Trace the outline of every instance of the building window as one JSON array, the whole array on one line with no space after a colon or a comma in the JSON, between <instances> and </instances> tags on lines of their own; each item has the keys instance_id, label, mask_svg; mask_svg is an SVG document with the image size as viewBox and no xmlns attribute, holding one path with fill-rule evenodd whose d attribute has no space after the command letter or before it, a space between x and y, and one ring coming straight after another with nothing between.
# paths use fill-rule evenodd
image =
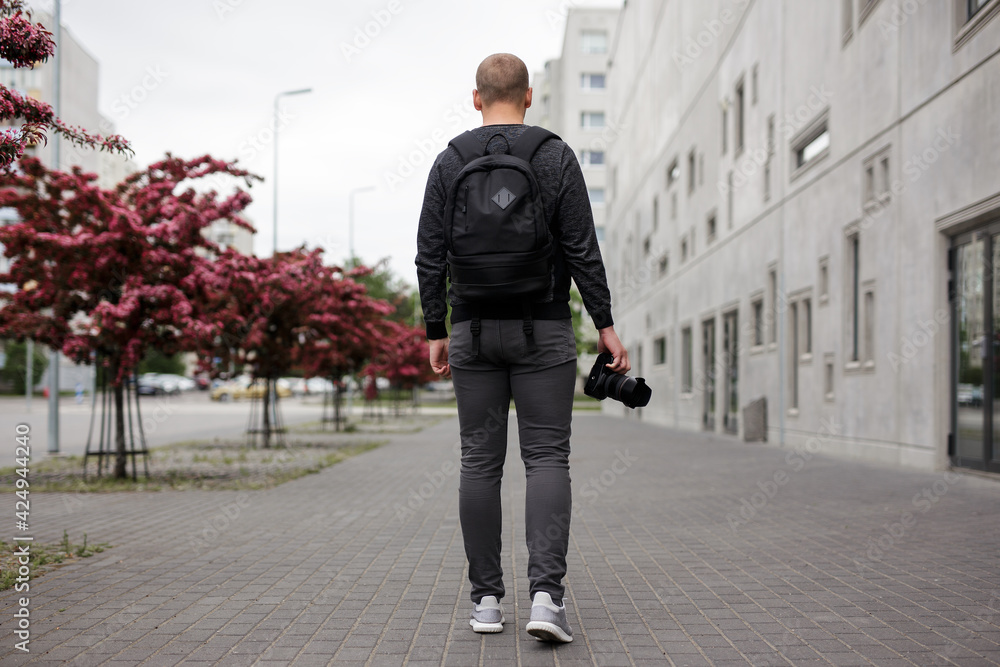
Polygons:
<instances>
[{"instance_id":1,"label":"building window","mask_svg":"<svg viewBox=\"0 0 1000 667\"><path fill-rule=\"evenodd\" d=\"M821 305L828 301L829 289L829 261L827 257L822 257L819 262L819 301Z\"/></svg>"},{"instance_id":2,"label":"building window","mask_svg":"<svg viewBox=\"0 0 1000 667\"><path fill-rule=\"evenodd\" d=\"M957 49L966 43L986 25L990 23L1000 12L1000 0L952 0L954 4L955 22L957 30L953 49Z\"/></svg>"},{"instance_id":3,"label":"building window","mask_svg":"<svg viewBox=\"0 0 1000 667\"><path fill-rule=\"evenodd\" d=\"M713 243L717 237L717 218L715 212L708 217L707 221L706 230L707 244Z\"/></svg>"},{"instance_id":4,"label":"building window","mask_svg":"<svg viewBox=\"0 0 1000 667\"><path fill-rule=\"evenodd\" d=\"M966 20L970 19L974 16L989 3L990 0L967 0L967 13Z\"/></svg>"},{"instance_id":5,"label":"building window","mask_svg":"<svg viewBox=\"0 0 1000 667\"><path fill-rule=\"evenodd\" d=\"M692 332L691 327L685 327L682 331L682 366L681 389L682 393L691 393L693 385L693 365Z\"/></svg>"},{"instance_id":6,"label":"building window","mask_svg":"<svg viewBox=\"0 0 1000 667\"><path fill-rule=\"evenodd\" d=\"M834 359L832 354L828 354L825 358L824 389L825 400L830 401L834 400Z\"/></svg>"},{"instance_id":7,"label":"building window","mask_svg":"<svg viewBox=\"0 0 1000 667\"><path fill-rule=\"evenodd\" d=\"M607 53L608 47L608 35L606 31L600 30L584 30L581 34L581 51L586 54L602 54Z\"/></svg>"},{"instance_id":8,"label":"building window","mask_svg":"<svg viewBox=\"0 0 1000 667\"><path fill-rule=\"evenodd\" d=\"M859 0L858 22L859 28L872 12L880 0Z\"/></svg>"},{"instance_id":9,"label":"building window","mask_svg":"<svg viewBox=\"0 0 1000 667\"><path fill-rule=\"evenodd\" d=\"M727 216L729 229L732 229L734 225L734 175L732 171L729 171L727 177Z\"/></svg>"},{"instance_id":10,"label":"building window","mask_svg":"<svg viewBox=\"0 0 1000 667\"><path fill-rule=\"evenodd\" d=\"M721 115L721 152L724 156L727 152L728 122L728 100L724 100L722 104Z\"/></svg>"},{"instance_id":11,"label":"building window","mask_svg":"<svg viewBox=\"0 0 1000 667\"><path fill-rule=\"evenodd\" d=\"M829 154L831 139L828 127L828 111L824 111L813 123L802 131L793 141L791 145L793 170L792 175L793 179L809 167L818 162Z\"/></svg>"},{"instance_id":12,"label":"building window","mask_svg":"<svg viewBox=\"0 0 1000 667\"><path fill-rule=\"evenodd\" d=\"M671 220L676 220L678 212L678 199L677 192L673 192L671 195Z\"/></svg>"},{"instance_id":13,"label":"building window","mask_svg":"<svg viewBox=\"0 0 1000 667\"><path fill-rule=\"evenodd\" d=\"M585 91L602 91L606 89L606 75L602 73L583 73L581 76L581 89Z\"/></svg>"},{"instance_id":14,"label":"building window","mask_svg":"<svg viewBox=\"0 0 1000 667\"><path fill-rule=\"evenodd\" d=\"M704 155L702 152L698 157L698 185L704 185Z\"/></svg>"},{"instance_id":15,"label":"building window","mask_svg":"<svg viewBox=\"0 0 1000 667\"><path fill-rule=\"evenodd\" d=\"M874 365L875 353L875 325L874 321L875 317L875 297L873 289L866 289L864 295L864 322L863 359L865 366L869 367Z\"/></svg>"},{"instance_id":16,"label":"building window","mask_svg":"<svg viewBox=\"0 0 1000 667\"><path fill-rule=\"evenodd\" d=\"M771 114L768 118L767 123L767 150L769 158L775 151L775 142L776 132L775 115Z\"/></svg>"},{"instance_id":17,"label":"building window","mask_svg":"<svg viewBox=\"0 0 1000 667\"><path fill-rule=\"evenodd\" d=\"M751 104L756 105L758 101L758 95L759 63L755 63L752 68L751 81Z\"/></svg>"},{"instance_id":18,"label":"building window","mask_svg":"<svg viewBox=\"0 0 1000 667\"><path fill-rule=\"evenodd\" d=\"M806 298L802 300L802 355L807 358L811 357L812 351L812 316L811 299Z\"/></svg>"},{"instance_id":19,"label":"building window","mask_svg":"<svg viewBox=\"0 0 1000 667\"><path fill-rule=\"evenodd\" d=\"M790 343L788 349L790 360L791 376L788 407L793 410L798 409L798 371L797 364L799 360L797 356L799 353L799 338L798 303L791 303L789 307L789 318L788 322Z\"/></svg>"},{"instance_id":20,"label":"building window","mask_svg":"<svg viewBox=\"0 0 1000 667\"><path fill-rule=\"evenodd\" d=\"M757 298L752 304L753 346L763 346L764 342L764 331L765 327L764 316L764 303L762 298Z\"/></svg>"},{"instance_id":21,"label":"building window","mask_svg":"<svg viewBox=\"0 0 1000 667\"><path fill-rule=\"evenodd\" d=\"M667 340L665 336L655 338L653 343L654 353L654 365L665 365L667 362Z\"/></svg>"},{"instance_id":22,"label":"building window","mask_svg":"<svg viewBox=\"0 0 1000 667\"><path fill-rule=\"evenodd\" d=\"M735 91L734 110L734 145L735 155L738 156L742 153L744 147L745 131L745 85L742 79L736 85Z\"/></svg>"},{"instance_id":23,"label":"building window","mask_svg":"<svg viewBox=\"0 0 1000 667\"><path fill-rule=\"evenodd\" d=\"M643 241L643 256L648 257L651 251L651 240L650 236L646 236Z\"/></svg>"},{"instance_id":24,"label":"building window","mask_svg":"<svg viewBox=\"0 0 1000 667\"><path fill-rule=\"evenodd\" d=\"M829 132L825 126L821 132L797 148L795 152L796 163L796 168L801 168L813 160L818 158L824 151L828 150L830 142Z\"/></svg>"},{"instance_id":25,"label":"building window","mask_svg":"<svg viewBox=\"0 0 1000 667\"><path fill-rule=\"evenodd\" d=\"M669 258L667 253L665 253L660 257L658 265L659 277L664 277L667 275L669 268Z\"/></svg>"},{"instance_id":26,"label":"building window","mask_svg":"<svg viewBox=\"0 0 1000 667\"><path fill-rule=\"evenodd\" d=\"M688 156L688 168L689 172L688 187L689 194L694 192L696 187L696 181L697 157L696 150L692 148Z\"/></svg>"},{"instance_id":27,"label":"building window","mask_svg":"<svg viewBox=\"0 0 1000 667\"><path fill-rule=\"evenodd\" d=\"M776 269L769 270L769 296L770 300L769 307L769 314L772 321L768 329L769 334L768 341L771 344L776 344L777 340L777 319L775 316L777 312L777 298L778 292L777 273Z\"/></svg>"},{"instance_id":28,"label":"building window","mask_svg":"<svg viewBox=\"0 0 1000 667\"><path fill-rule=\"evenodd\" d=\"M666 169L666 186L668 191L680 177L679 163L676 157Z\"/></svg>"},{"instance_id":29,"label":"building window","mask_svg":"<svg viewBox=\"0 0 1000 667\"><path fill-rule=\"evenodd\" d=\"M869 157L863 162L864 196L863 204L867 206L887 201L890 197L891 189L889 165L889 148L886 147L874 155Z\"/></svg>"},{"instance_id":30,"label":"building window","mask_svg":"<svg viewBox=\"0 0 1000 667\"><path fill-rule=\"evenodd\" d=\"M658 198L654 197L653 201L652 216L652 225L653 231L657 231L659 224L659 213Z\"/></svg>"},{"instance_id":31,"label":"building window","mask_svg":"<svg viewBox=\"0 0 1000 667\"><path fill-rule=\"evenodd\" d=\"M688 241L686 237L681 240L681 263L686 262L688 258Z\"/></svg>"},{"instance_id":32,"label":"building window","mask_svg":"<svg viewBox=\"0 0 1000 667\"><path fill-rule=\"evenodd\" d=\"M597 205L605 205L605 192L604 188L588 188L588 192L591 204L596 206Z\"/></svg>"},{"instance_id":33,"label":"building window","mask_svg":"<svg viewBox=\"0 0 1000 667\"><path fill-rule=\"evenodd\" d=\"M845 45L851 38L853 34L853 4L854 0L842 0L842 40Z\"/></svg>"},{"instance_id":34,"label":"building window","mask_svg":"<svg viewBox=\"0 0 1000 667\"><path fill-rule=\"evenodd\" d=\"M581 163L583 167L593 167L598 166L603 167L605 164L605 154L603 151L583 150L581 153Z\"/></svg>"},{"instance_id":35,"label":"building window","mask_svg":"<svg viewBox=\"0 0 1000 667\"><path fill-rule=\"evenodd\" d=\"M859 235L856 231L848 237L848 281L849 330L851 335L850 342L850 353L849 360L856 363L860 360L859 348L860 292L859 274L860 270L860 254Z\"/></svg>"},{"instance_id":36,"label":"building window","mask_svg":"<svg viewBox=\"0 0 1000 667\"><path fill-rule=\"evenodd\" d=\"M585 111L581 113L581 128L586 130L595 129L601 129L605 127L605 112L597 112Z\"/></svg>"}]
</instances>

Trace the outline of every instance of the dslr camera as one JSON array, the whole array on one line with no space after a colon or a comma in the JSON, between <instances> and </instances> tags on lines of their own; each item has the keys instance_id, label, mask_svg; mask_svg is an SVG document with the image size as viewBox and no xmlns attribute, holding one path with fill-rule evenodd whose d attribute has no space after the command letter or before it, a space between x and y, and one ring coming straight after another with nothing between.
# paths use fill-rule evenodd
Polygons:
<instances>
[{"instance_id":1,"label":"dslr camera","mask_svg":"<svg viewBox=\"0 0 1000 667\"><path fill-rule=\"evenodd\" d=\"M612 363L614 358L610 353L605 352L599 354L595 363L590 372L584 391L586 395L599 400L603 400L608 397L621 402L630 408L643 407L647 405L651 397L651 389L642 377L634 378L611 371L607 368L606 364Z\"/></svg>"}]
</instances>

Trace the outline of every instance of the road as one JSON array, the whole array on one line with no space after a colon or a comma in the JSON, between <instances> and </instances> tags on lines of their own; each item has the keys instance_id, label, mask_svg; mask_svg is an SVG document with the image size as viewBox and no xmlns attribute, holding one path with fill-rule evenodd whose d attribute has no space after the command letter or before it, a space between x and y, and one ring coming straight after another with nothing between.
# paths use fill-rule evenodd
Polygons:
<instances>
[{"instance_id":1,"label":"road","mask_svg":"<svg viewBox=\"0 0 1000 667\"><path fill-rule=\"evenodd\" d=\"M246 427L250 409L250 401L223 403L211 401L206 392L191 392L174 397L142 397L140 406L149 446L156 447L183 441L240 436ZM37 398L33 401L31 414L26 412L24 398L1 397L0 402L0 437L6 434L14 435L16 424L27 423L31 428L32 441L35 445L33 457L46 452L48 436L48 400ZM60 454L81 456L85 451L91 416L89 399L79 406L73 397L64 397L60 404ZM322 411L319 398L290 398L281 400L282 415L287 426L320 420ZM99 426L99 421L95 426L95 447ZM0 463L0 467L14 463Z\"/></svg>"}]
</instances>

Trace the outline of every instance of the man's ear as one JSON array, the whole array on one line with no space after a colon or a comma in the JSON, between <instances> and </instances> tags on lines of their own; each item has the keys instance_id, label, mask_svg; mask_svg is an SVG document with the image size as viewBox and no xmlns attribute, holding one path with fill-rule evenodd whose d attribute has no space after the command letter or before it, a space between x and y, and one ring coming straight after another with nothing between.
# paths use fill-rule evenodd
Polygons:
<instances>
[{"instance_id":1,"label":"man's ear","mask_svg":"<svg viewBox=\"0 0 1000 667\"><path fill-rule=\"evenodd\" d=\"M527 90L525 100L525 109L530 108L532 104L533 90L530 86Z\"/></svg>"},{"instance_id":2,"label":"man's ear","mask_svg":"<svg viewBox=\"0 0 1000 667\"><path fill-rule=\"evenodd\" d=\"M473 89L473 97L474 107L477 111L481 112L483 109L482 101L479 93L477 89Z\"/></svg>"}]
</instances>

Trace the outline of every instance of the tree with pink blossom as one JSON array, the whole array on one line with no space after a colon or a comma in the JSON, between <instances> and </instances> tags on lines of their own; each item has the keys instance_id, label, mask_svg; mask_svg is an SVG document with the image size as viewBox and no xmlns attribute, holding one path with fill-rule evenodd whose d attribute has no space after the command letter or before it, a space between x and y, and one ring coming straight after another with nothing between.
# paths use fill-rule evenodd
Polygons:
<instances>
[{"instance_id":1,"label":"tree with pink blossom","mask_svg":"<svg viewBox=\"0 0 1000 667\"><path fill-rule=\"evenodd\" d=\"M37 158L22 157L19 171L0 173L0 207L15 208L21 222L0 228L0 242L11 261L9 272L0 275L0 283L14 284L18 289L0 300L0 336L21 340L30 338L60 350L80 364L100 360L113 390L115 411L115 477L126 477L125 401L128 382L145 353L152 347L168 355L190 348L193 338L213 328L212 315L195 307L203 281L212 277L207 256L220 251L201 231L219 219L252 229L240 214L250 202L249 193L238 187L228 194L196 189L196 182L226 174L249 187L256 177L230 163L205 156L190 160L168 156L108 191L97 186L97 176L75 168L69 173L48 169Z\"/></svg>"},{"instance_id":2,"label":"tree with pink blossom","mask_svg":"<svg viewBox=\"0 0 1000 667\"><path fill-rule=\"evenodd\" d=\"M90 134L82 128L69 126L56 116L49 104L22 95L0 83L0 122L15 124L20 120L21 126L0 130L0 169L7 168L23 155L26 146L47 141L47 133L52 132L76 145L123 153L131 151L128 141L117 135L105 137ZM41 25L32 22L31 13L25 9L23 0L0 0L0 56L17 68L31 68L53 55L56 47L51 32Z\"/></svg>"}]
</instances>

